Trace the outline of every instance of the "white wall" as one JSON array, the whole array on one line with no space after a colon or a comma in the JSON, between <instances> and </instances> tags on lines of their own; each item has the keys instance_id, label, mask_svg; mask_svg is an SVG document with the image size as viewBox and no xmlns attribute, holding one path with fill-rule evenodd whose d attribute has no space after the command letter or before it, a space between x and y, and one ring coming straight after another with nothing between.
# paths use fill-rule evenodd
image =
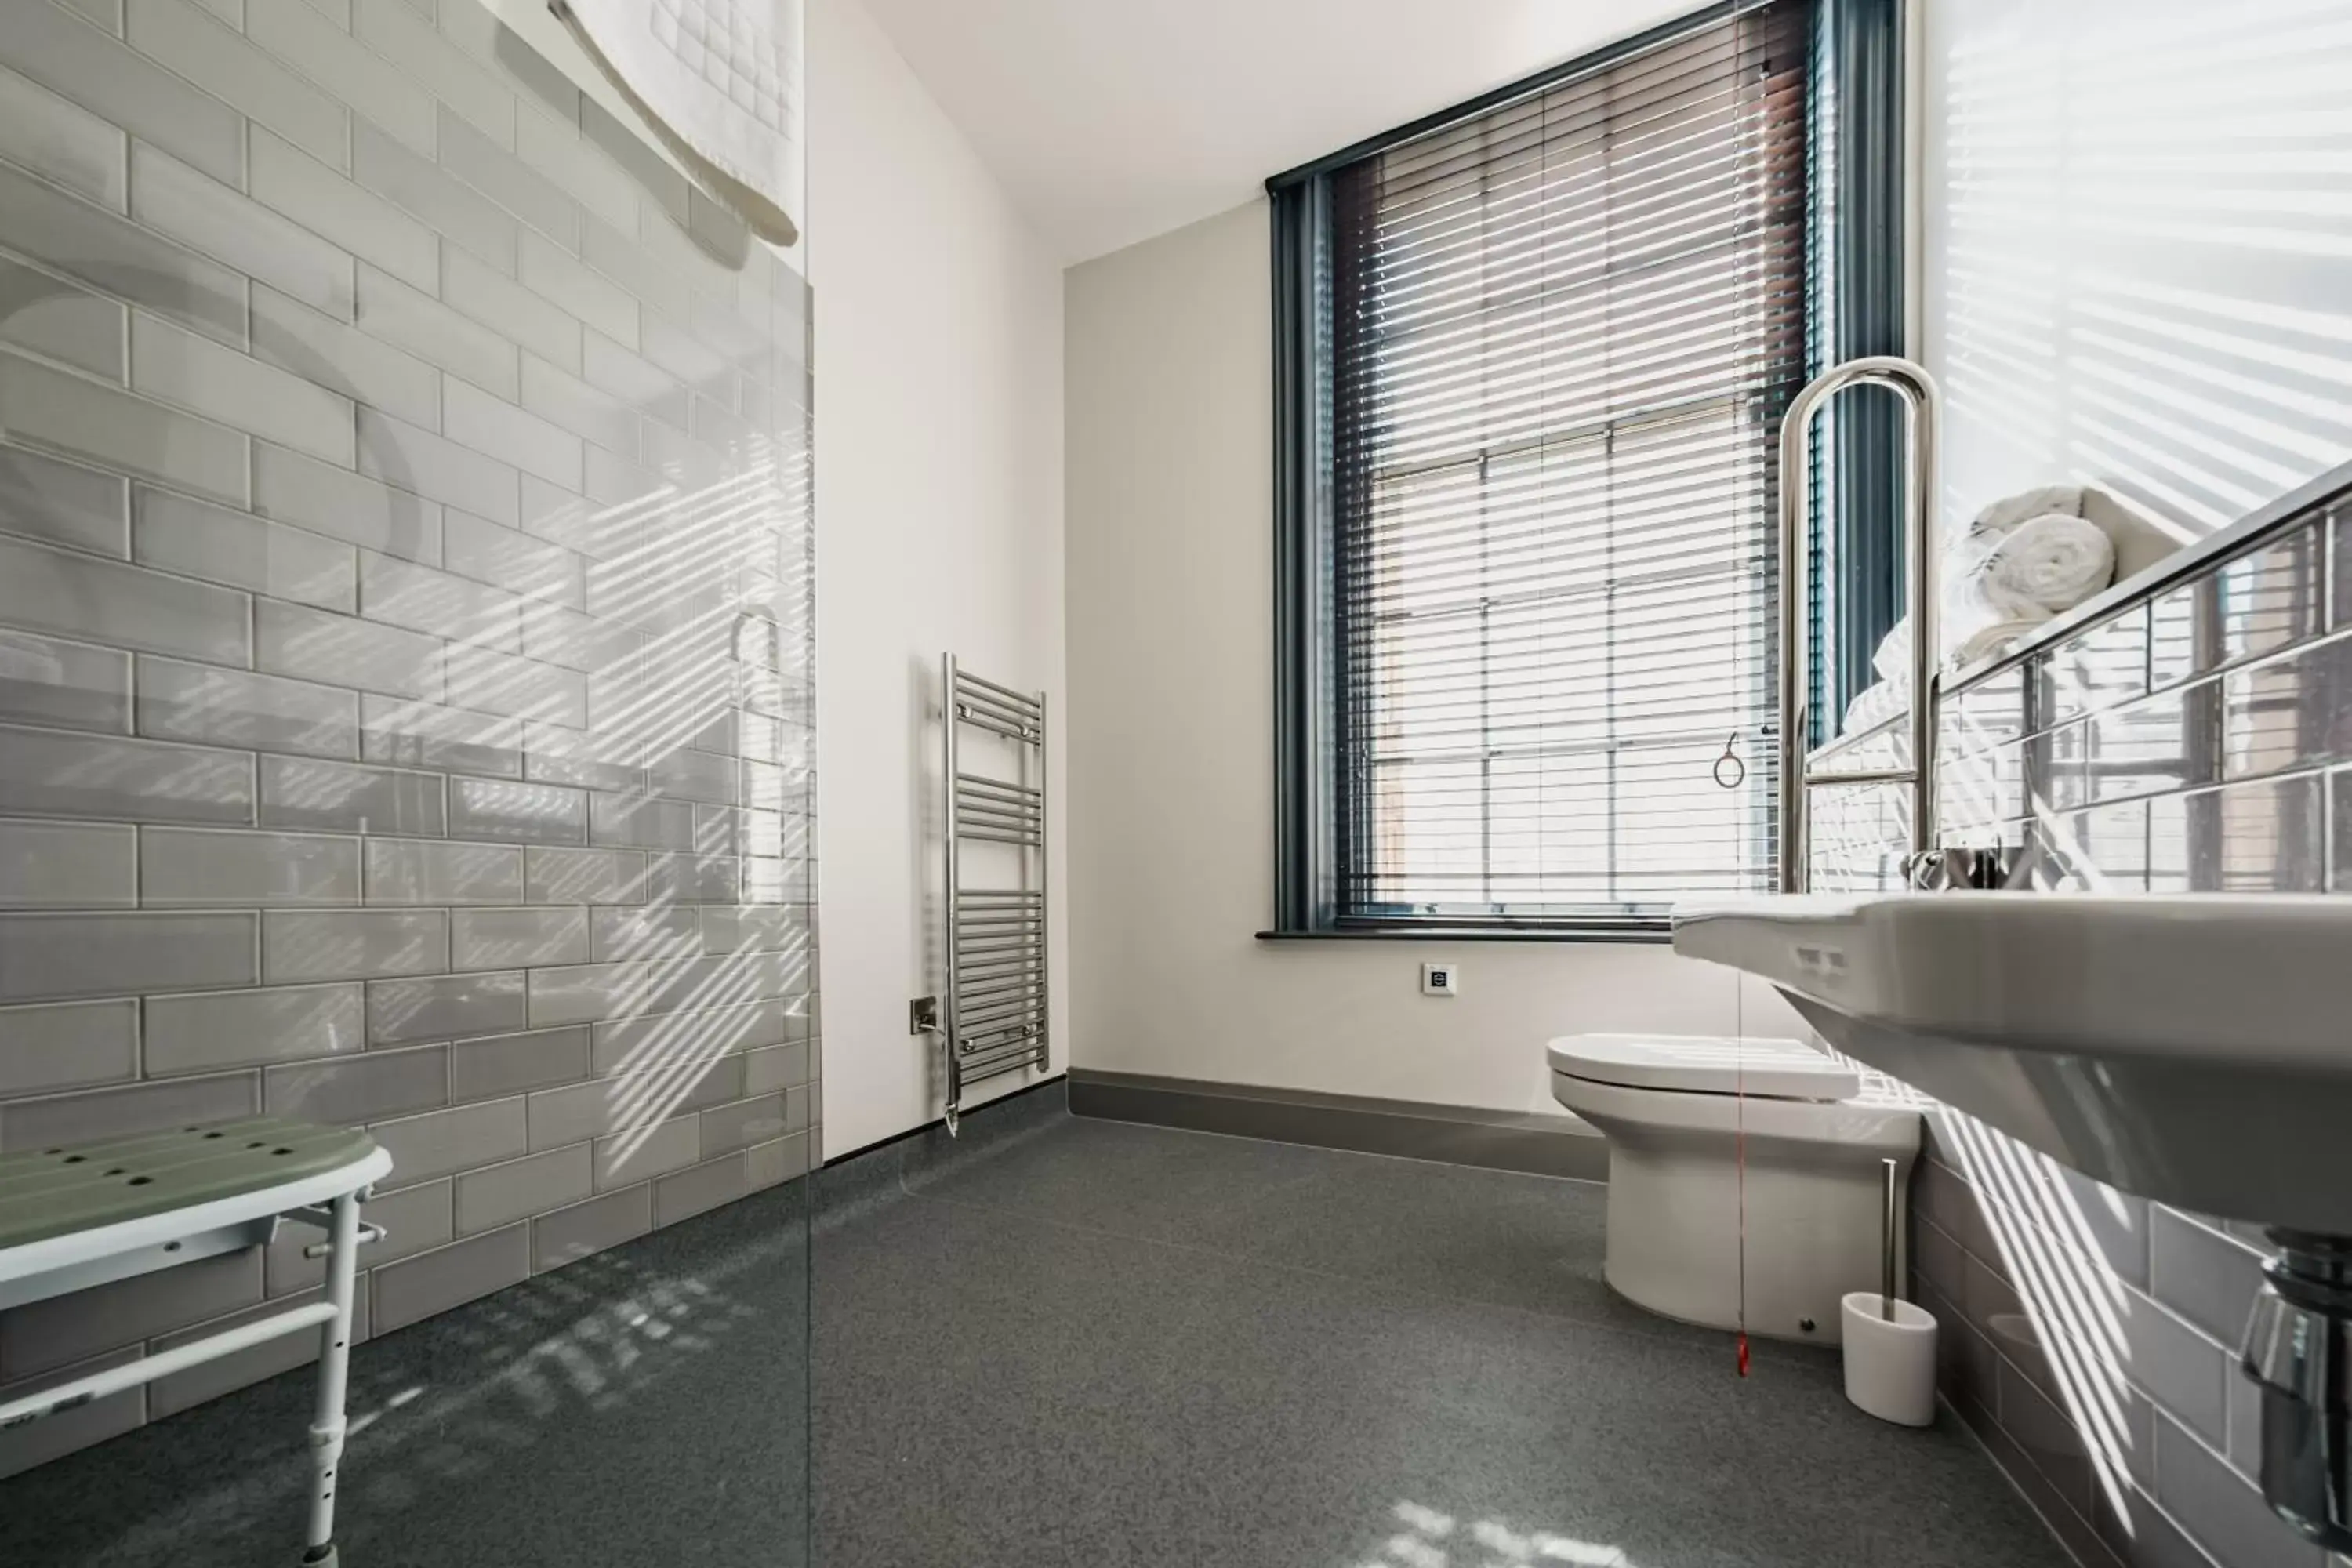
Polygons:
<instances>
[{"instance_id":1,"label":"white wall","mask_svg":"<svg viewBox=\"0 0 2352 1568\"><path fill-rule=\"evenodd\" d=\"M877 27L853 0L814 0L809 8L810 167L809 272L815 297L820 993L825 1154L830 1158L924 1123L939 1113L933 1046L907 1033L908 998L939 989L929 884L937 877L935 686L940 653L952 649L980 674L1061 700L1064 687L1062 619L1062 302L1059 262L1024 223ZM1059 746L1054 747L1050 795L1061 799ZM1053 973L1068 973L1058 920ZM982 1088L991 1094L1020 1087L1011 1078Z\"/></svg>"},{"instance_id":2,"label":"white wall","mask_svg":"<svg viewBox=\"0 0 2352 1568\"><path fill-rule=\"evenodd\" d=\"M1543 1042L1562 1032L1654 1029L1680 1033L1795 1032L1786 1008L1729 971L1677 959L1659 946L1552 943L1258 942L1272 910L1271 342L1267 206L1261 201L1069 270L1066 281L1072 1031L1078 1067L1517 1110L1550 1110ZM1419 963L1434 956L1464 964L1463 994L1448 1002L1418 995Z\"/></svg>"},{"instance_id":3,"label":"white wall","mask_svg":"<svg viewBox=\"0 0 2352 1568\"><path fill-rule=\"evenodd\" d=\"M1925 358L1948 392L1944 515L1965 518L1994 497L2063 477L2097 483L2201 534L2352 455L2352 248L2343 227L2352 206L2352 124L2343 112L2352 56L2344 0L1925 0Z\"/></svg>"}]
</instances>

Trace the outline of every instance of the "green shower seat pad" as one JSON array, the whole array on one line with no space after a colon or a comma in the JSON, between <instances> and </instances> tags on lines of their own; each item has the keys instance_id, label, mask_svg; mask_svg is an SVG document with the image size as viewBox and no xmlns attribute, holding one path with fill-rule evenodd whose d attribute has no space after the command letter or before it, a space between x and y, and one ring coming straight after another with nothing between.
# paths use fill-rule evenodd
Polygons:
<instances>
[{"instance_id":1,"label":"green shower seat pad","mask_svg":"<svg viewBox=\"0 0 2352 1568\"><path fill-rule=\"evenodd\" d=\"M68 1237L134 1229L138 1221L177 1214L218 1224L272 1214L326 1201L380 1178L391 1162L366 1132L270 1117L258 1117L74 1144L54 1145L0 1154L0 1272L16 1250Z\"/></svg>"}]
</instances>

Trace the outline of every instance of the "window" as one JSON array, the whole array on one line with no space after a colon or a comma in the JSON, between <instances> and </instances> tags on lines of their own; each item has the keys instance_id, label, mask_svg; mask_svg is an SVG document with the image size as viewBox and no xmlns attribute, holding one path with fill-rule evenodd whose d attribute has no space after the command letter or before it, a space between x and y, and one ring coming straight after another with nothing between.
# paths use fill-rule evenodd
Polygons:
<instances>
[{"instance_id":1,"label":"window","mask_svg":"<svg viewBox=\"0 0 2352 1568\"><path fill-rule=\"evenodd\" d=\"M1815 7L1805 0L1722 7L1276 184L1282 462L1284 927L1303 931L1512 926L1604 935L1656 932L1676 898L1774 886L1775 463L1780 415L1826 343L1809 303L1821 289L1815 213Z\"/></svg>"}]
</instances>

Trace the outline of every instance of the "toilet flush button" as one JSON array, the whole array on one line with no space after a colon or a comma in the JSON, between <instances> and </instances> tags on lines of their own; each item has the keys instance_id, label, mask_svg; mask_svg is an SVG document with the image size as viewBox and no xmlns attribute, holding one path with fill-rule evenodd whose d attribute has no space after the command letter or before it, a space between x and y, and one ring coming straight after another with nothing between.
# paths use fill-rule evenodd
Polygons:
<instances>
[{"instance_id":1,"label":"toilet flush button","mask_svg":"<svg viewBox=\"0 0 2352 1568\"><path fill-rule=\"evenodd\" d=\"M1421 991L1425 995L1452 997L1460 990L1460 973L1458 965L1453 963L1426 963L1422 965Z\"/></svg>"}]
</instances>

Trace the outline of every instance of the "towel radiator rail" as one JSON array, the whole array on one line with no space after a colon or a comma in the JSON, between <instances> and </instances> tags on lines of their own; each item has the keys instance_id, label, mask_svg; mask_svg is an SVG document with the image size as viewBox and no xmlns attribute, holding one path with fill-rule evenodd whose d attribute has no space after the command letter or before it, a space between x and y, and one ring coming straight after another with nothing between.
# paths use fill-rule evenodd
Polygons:
<instances>
[{"instance_id":1,"label":"towel radiator rail","mask_svg":"<svg viewBox=\"0 0 2352 1568\"><path fill-rule=\"evenodd\" d=\"M1833 785L1908 784L1911 801L1910 852L1903 863L1906 883L1921 886L1935 876L1936 748L1941 642L1938 609L1938 544L1933 521L1940 393L1930 373L1911 360L1882 354L1857 358L1825 372L1797 394L1782 421L1779 452L1780 680L1779 811L1780 826L1780 889L1783 894L1807 891L1810 875L1810 791ZM1822 409L1840 392L1857 385L1881 386L1897 395L1904 406L1905 546L1911 649L1910 763L1894 768L1815 772L1809 763L1811 644L1809 636L1811 430Z\"/></svg>"},{"instance_id":2,"label":"towel radiator rail","mask_svg":"<svg viewBox=\"0 0 2352 1568\"><path fill-rule=\"evenodd\" d=\"M1012 689L963 670L951 652L942 659L942 690L945 695L945 1003L942 1027L946 1124L952 1134L958 1128L967 1089L988 1079L1050 1065L1046 887L1045 698ZM965 771L962 732L967 727L1014 742L1021 777L1007 780ZM967 887L963 846L972 842L1011 847L1020 862L1013 886Z\"/></svg>"}]
</instances>

